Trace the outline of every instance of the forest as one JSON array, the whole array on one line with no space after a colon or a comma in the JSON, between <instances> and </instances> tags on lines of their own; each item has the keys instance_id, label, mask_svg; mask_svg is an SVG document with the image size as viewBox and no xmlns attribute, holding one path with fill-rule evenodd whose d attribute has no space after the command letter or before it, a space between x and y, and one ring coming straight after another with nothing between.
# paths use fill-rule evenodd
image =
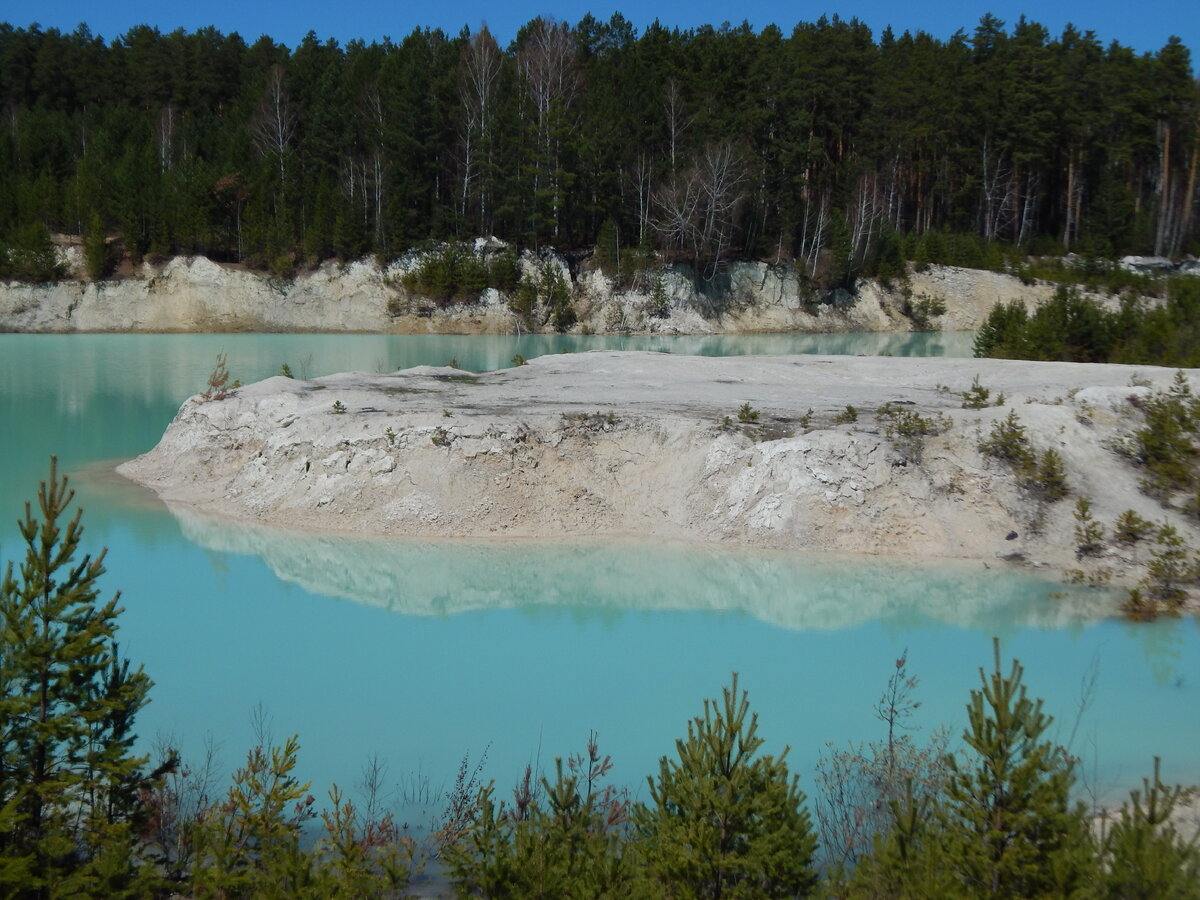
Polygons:
<instances>
[{"instance_id":1,"label":"forest","mask_svg":"<svg viewBox=\"0 0 1200 900\"><path fill-rule=\"evenodd\" d=\"M139 27L108 41L81 25L72 32L0 24L0 232L11 260L34 259L51 231L83 237L93 278L108 274L116 260L198 253L285 276L329 258L392 257L434 242L492 234L523 248L628 248L691 264L710 278L730 259L751 258L794 266L828 285L922 254L922 238L1051 255L1072 252L1101 257L1132 253L1175 256L1200 249L1196 212L1200 98L1188 48L1174 37L1156 53L1142 54L1069 26L1057 37L1033 20L1007 24L990 15L943 41L923 32L897 34L834 17L756 32L746 24L679 30L654 24L639 32L618 13L605 22L588 15L574 25L539 16L502 47L485 27L453 35L421 27L397 41L336 43L311 33L295 48L206 28L191 33Z\"/></svg>"}]
</instances>

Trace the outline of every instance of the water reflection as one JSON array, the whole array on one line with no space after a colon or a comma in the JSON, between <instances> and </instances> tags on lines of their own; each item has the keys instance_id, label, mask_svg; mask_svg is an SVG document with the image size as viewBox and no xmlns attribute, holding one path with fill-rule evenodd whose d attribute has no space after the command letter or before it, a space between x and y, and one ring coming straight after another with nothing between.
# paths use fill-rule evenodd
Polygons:
<instances>
[{"instance_id":1,"label":"water reflection","mask_svg":"<svg viewBox=\"0 0 1200 900\"><path fill-rule=\"evenodd\" d=\"M923 564L867 557L753 552L743 550L602 540L585 542L388 540L304 533L233 521L177 506L170 507L187 540L214 551L257 556L280 578L315 594L340 597L405 615L446 616L479 610L545 607L569 608L591 617L631 610L738 612L790 630L828 630L852 628L874 620L903 629L926 621L1000 633L1021 627L1068 628L1093 622L1112 608L1112 596L1063 586L1004 568L985 569L980 563L946 562Z\"/></svg>"}]
</instances>

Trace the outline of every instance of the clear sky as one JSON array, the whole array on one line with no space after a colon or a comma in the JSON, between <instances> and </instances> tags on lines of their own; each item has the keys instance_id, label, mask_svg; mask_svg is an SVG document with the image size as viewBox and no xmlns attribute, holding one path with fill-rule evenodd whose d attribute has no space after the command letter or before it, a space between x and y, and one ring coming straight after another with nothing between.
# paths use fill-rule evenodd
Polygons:
<instances>
[{"instance_id":1,"label":"clear sky","mask_svg":"<svg viewBox=\"0 0 1200 900\"><path fill-rule=\"evenodd\" d=\"M264 33L292 47L311 29L321 38L378 40L386 35L398 40L417 26L433 26L455 34L465 25L474 30L484 21L504 45L513 38L518 27L541 13L573 24L588 12L603 20L617 10L640 29L657 17L664 25L684 28L747 19L756 30L773 22L788 33L797 20L814 21L822 15L836 13L846 20L854 16L867 23L877 36L889 23L898 34L905 30L924 30L943 40L960 27L969 32L984 13L989 11L1011 25L1023 13L1058 33L1067 22L1094 32L1105 45L1114 39L1139 51L1156 51L1175 33L1195 53L1200 52L1200 4L1195 0L1076 0L1024 5L1003 0L927 0L913 4L883 0L844 0L836 5L778 0L668 0L597 4L594 0L521 0L487 3L476 0L443 0L427 3L398 0L127 0L0 0L0 19L21 27L37 23L67 31L85 21L95 33L111 40L137 24L150 24L165 32L179 28L191 31L211 24L223 32L237 31L250 42Z\"/></svg>"}]
</instances>

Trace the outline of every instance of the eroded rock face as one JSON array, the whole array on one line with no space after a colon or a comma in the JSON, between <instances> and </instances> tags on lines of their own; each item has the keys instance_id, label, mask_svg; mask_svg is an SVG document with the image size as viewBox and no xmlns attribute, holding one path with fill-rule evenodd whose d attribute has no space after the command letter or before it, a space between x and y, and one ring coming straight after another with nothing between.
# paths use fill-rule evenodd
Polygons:
<instances>
[{"instance_id":1,"label":"eroded rock face","mask_svg":"<svg viewBox=\"0 0 1200 900\"><path fill-rule=\"evenodd\" d=\"M136 277L107 281L70 280L48 285L0 284L0 331L60 333L73 332L194 332L283 331L429 333L511 333L531 326L511 312L505 298L490 288L473 302L443 307L408 293L402 285L403 274L420 260L417 254L384 268L367 259L344 266L331 263L292 279L278 280L199 257L178 257L161 266L144 265ZM678 334L777 332L909 331L914 323L902 314L904 295L873 282L862 282L857 295L842 303L806 295L793 268L741 261L729 265L726 292L718 301L703 295L684 271L666 270L647 283L620 289L600 271L581 271L572 288L581 328L596 333L640 332ZM912 295L941 301L947 310L929 325L947 331L976 329L996 301L1018 299L1035 306L1053 293L1047 286L1026 286L1009 275L932 266L913 276ZM569 283L566 261L552 254L542 261L526 253L520 265L535 278L540 264L555 266Z\"/></svg>"},{"instance_id":2,"label":"eroded rock face","mask_svg":"<svg viewBox=\"0 0 1200 900\"><path fill-rule=\"evenodd\" d=\"M1063 456L1071 491L1091 499L1097 519L1109 523L1126 508L1157 521L1165 512L1137 489L1137 472L1107 448L1131 424L1130 377L1166 384L1174 373L1140 367L979 360L822 357L700 358L651 353L597 352L543 357L519 368L480 375L426 367L385 375L341 374L308 382L276 377L241 389L225 400L189 399L154 450L120 467L124 474L155 489L171 505L289 527L379 534L471 537L601 535L743 544L761 547L985 560L1014 555L1060 567L1074 565L1072 500L1043 505L1018 486L1010 470L980 453L977 443L993 424L1015 409L1037 450L1055 449ZM886 402L940 420L943 432L923 439L919 454L897 444L876 412ZM1004 408L963 409L961 396L975 377L1007 400ZM1113 551L1105 561L1118 579L1142 563ZM747 402L759 420L740 423L736 413ZM838 423L852 404L858 421ZM1180 518L1176 524L1195 540L1192 527Z\"/></svg>"}]
</instances>

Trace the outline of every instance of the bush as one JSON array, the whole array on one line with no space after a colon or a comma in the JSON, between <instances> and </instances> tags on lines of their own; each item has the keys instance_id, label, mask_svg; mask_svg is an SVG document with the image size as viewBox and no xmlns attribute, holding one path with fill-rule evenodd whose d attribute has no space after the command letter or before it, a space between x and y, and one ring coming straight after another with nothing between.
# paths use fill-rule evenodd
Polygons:
<instances>
[{"instance_id":1,"label":"bush","mask_svg":"<svg viewBox=\"0 0 1200 900\"><path fill-rule=\"evenodd\" d=\"M945 302L939 298L922 296L915 299L905 299L901 307L901 312L912 321L913 331L924 332L936 330L933 326L933 320L946 312Z\"/></svg>"},{"instance_id":2,"label":"bush","mask_svg":"<svg viewBox=\"0 0 1200 900\"><path fill-rule=\"evenodd\" d=\"M1156 364L1192 367L1200 365L1200 277L1180 276L1166 282L1166 303L1150 306L1137 296L1125 297L1118 312L1111 312L1090 299L1082 298L1074 287L1059 287L1052 299L1030 314L1019 301L994 306L980 330L974 345L974 355L1001 358Z\"/></svg>"},{"instance_id":3,"label":"bush","mask_svg":"<svg viewBox=\"0 0 1200 900\"><path fill-rule=\"evenodd\" d=\"M19 228L4 247L0 247L0 278L35 283L52 282L63 278L66 273L65 267L60 263L48 229L43 224L34 223Z\"/></svg>"},{"instance_id":4,"label":"bush","mask_svg":"<svg viewBox=\"0 0 1200 900\"><path fill-rule=\"evenodd\" d=\"M530 767L514 792L512 805L497 801L492 783L481 789L474 804L473 816L446 850L447 869L461 896L529 898L533 900L566 897L615 898L628 896L633 878L625 835L629 802L624 793L601 783L612 767L611 758L600 754L594 734L589 737L586 753L555 761L555 780L543 779L535 786Z\"/></svg>"},{"instance_id":5,"label":"bush","mask_svg":"<svg viewBox=\"0 0 1200 900\"><path fill-rule=\"evenodd\" d=\"M1136 543L1151 535L1155 529L1154 525L1131 509L1120 514L1114 523L1113 530L1113 535L1116 540L1124 544L1131 545Z\"/></svg>"},{"instance_id":6,"label":"bush","mask_svg":"<svg viewBox=\"0 0 1200 900\"><path fill-rule=\"evenodd\" d=\"M1102 551L1105 534L1104 528L1092 515L1090 501L1084 497L1079 497L1076 503L1074 514L1075 521L1074 538L1076 545L1076 557L1081 558L1085 556L1096 556Z\"/></svg>"},{"instance_id":7,"label":"bush","mask_svg":"<svg viewBox=\"0 0 1200 900\"><path fill-rule=\"evenodd\" d=\"M1025 429L1015 412L1011 410L1006 417L994 423L988 436L979 445L979 451L1005 463L1019 472L1033 470L1035 466L1035 455Z\"/></svg>"},{"instance_id":8,"label":"bush","mask_svg":"<svg viewBox=\"0 0 1200 900\"><path fill-rule=\"evenodd\" d=\"M1195 441L1200 435L1200 399L1195 396L1186 377L1180 370L1166 392L1156 392L1139 405L1145 422L1131 434L1133 461L1145 469L1146 474L1142 481L1143 491L1165 501L1175 492L1193 487L1198 480L1196 468L1197 452Z\"/></svg>"},{"instance_id":9,"label":"bush","mask_svg":"<svg viewBox=\"0 0 1200 900\"><path fill-rule=\"evenodd\" d=\"M1195 565L1188 559L1188 549L1183 539L1173 526L1165 522L1158 527L1155 537L1155 546L1147 566L1147 575L1139 585L1146 598L1161 604L1169 611L1178 611L1186 598L1185 585L1195 581L1196 573Z\"/></svg>"},{"instance_id":10,"label":"bush","mask_svg":"<svg viewBox=\"0 0 1200 900\"><path fill-rule=\"evenodd\" d=\"M89 228L84 237L83 247L86 273L93 280L101 280L112 272L114 260L101 219L98 214L94 214Z\"/></svg>"},{"instance_id":11,"label":"bush","mask_svg":"<svg viewBox=\"0 0 1200 900\"><path fill-rule=\"evenodd\" d=\"M1054 448L1046 449L1040 456L1035 469L1023 478L1023 486L1041 500L1051 504L1064 498L1070 492L1066 480L1065 467L1061 456Z\"/></svg>"},{"instance_id":12,"label":"bush","mask_svg":"<svg viewBox=\"0 0 1200 900\"><path fill-rule=\"evenodd\" d=\"M749 402L745 402L739 409L737 415L738 421L744 423L750 423L757 422L759 418L759 412L753 408Z\"/></svg>"},{"instance_id":13,"label":"bush","mask_svg":"<svg viewBox=\"0 0 1200 900\"><path fill-rule=\"evenodd\" d=\"M886 404L877 411L877 416L884 425L884 434L905 462L919 463L923 456L924 445L926 437L942 433L949 426L949 420L945 416L927 417L893 404Z\"/></svg>"},{"instance_id":14,"label":"bush","mask_svg":"<svg viewBox=\"0 0 1200 900\"><path fill-rule=\"evenodd\" d=\"M736 673L721 702L705 700L703 714L688 724L687 737L677 742L678 760L661 759L659 777L649 779L650 804L636 806L633 815L634 830L641 842L640 854L657 896L786 898L809 895L817 882L812 860L817 845L803 795L785 763L786 750L778 757L758 753L764 742L757 734L757 715L750 715L746 692L739 693Z\"/></svg>"},{"instance_id":15,"label":"bush","mask_svg":"<svg viewBox=\"0 0 1200 900\"><path fill-rule=\"evenodd\" d=\"M426 296L440 306L444 306L475 301L489 286L505 293L513 290L519 282L519 269L515 252L508 250L489 258L479 256L472 250L456 243L424 255L416 267L402 276L402 283L408 292Z\"/></svg>"},{"instance_id":16,"label":"bush","mask_svg":"<svg viewBox=\"0 0 1200 900\"><path fill-rule=\"evenodd\" d=\"M962 408L981 409L992 405L990 389L982 385L977 374L968 390L961 393L962 398ZM994 405L999 406L1005 401L1002 393L996 400Z\"/></svg>"}]
</instances>

